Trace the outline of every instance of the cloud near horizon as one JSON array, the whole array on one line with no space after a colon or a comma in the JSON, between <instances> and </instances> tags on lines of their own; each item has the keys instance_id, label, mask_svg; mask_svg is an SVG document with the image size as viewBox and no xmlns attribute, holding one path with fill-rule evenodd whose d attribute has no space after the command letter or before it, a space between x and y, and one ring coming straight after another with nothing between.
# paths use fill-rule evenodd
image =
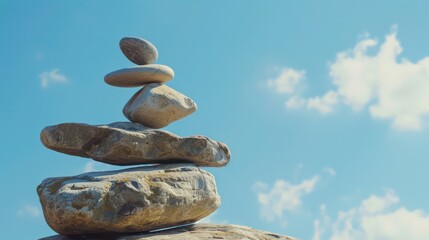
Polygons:
<instances>
[{"instance_id":1,"label":"cloud near horizon","mask_svg":"<svg viewBox=\"0 0 429 240\"><path fill-rule=\"evenodd\" d=\"M422 130L424 120L429 114L429 55L414 63L404 58L397 60L403 49L397 37L397 30L394 26L392 32L387 35L381 44L375 39L367 37L358 42L354 48L337 53L335 61L328 64L330 78L335 88L320 96L310 97L302 97L297 89L305 77L305 71L288 68L284 68L278 78L266 80L268 87L275 88L276 92L289 95L288 99L285 104L288 109L297 109L301 108L314 109L323 114L328 114L334 112L340 103L349 107L354 111L368 111L374 119L387 119L392 121L391 127L400 130ZM376 50L376 54L369 54L370 49ZM295 73L289 75L284 72Z\"/></svg>"},{"instance_id":2,"label":"cloud near horizon","mask_svg":"<svg viewBox=\"0 0 429 240\"><path fill-rule=\"evenodd\" d=\"M54 70L42 72L39 76L41 87L45 89L48 88L51 84L56 83L61 83L63 84L68 82L69 81L67 77L59 72L59 69L57 69L55 68Z\"/></svg>"},{"instance_id":3,"label":"cloud near horizon","mask_svg":"<svg viewBox=\"0 0 429 240\"><path fill-rule=\"evenodd\" d=\"M302 198L307 195L313 192L316 186L324 179L321 178L335 177L336 171L332 168L326 167L322 169L321 174L314 175L313 177L303 180L299 183L295 184L286 180L280 179L274 182L272 186L264 182L260 181L255 182L252 187L253 191L257 194L257 200L260 206L260 215L262 219L268 222L279 221L282 225L286 225L284 214L287 212L293 212L298 210L302 205ZM302 169L302 164L297 167Z\"/></svg>"},{"instance_id":4,"label":"cloud near horizon","mask_svg":"<svg viewBox=\"0 0 429 240\"><path fill-rule=\"evenodd\" d=\"M319 176L313 176L312 178L304 180L301 183L295 184L281 179L276 181L271 188L267 183L259 181L255 182L252 187L257 196L257 200L260 207L260 216L264 221L271 222L278 221L283 228L288 224L283 213L297 211L302 204L302 198L306 195L310 194L314 189L319 180Z\"/></svg>"},{"instance_id":5,"label":"cloud near horizon","mask_svg":"<svg viewBox=\"0 0 429 240\"><path fill-rule=\"evenodd\" d=\"M260 213L262 218L267 221L271 222L277 219L281 219L285 211L293 211L299 208L302 204L301 198L305 195L309 194L313 191L315 186L319 180L319 176L314 176L311 178L305 180L300 183L295 185L287 181L283 180L277 180L273 185L270 190L269 185L263 182L256 182L253 187L258 196L258 201L261 207Z\"/></svg>"},{"instance_id":6,"label":"cloud near horizon","mask_svg":"<svg viewBox=\"0 0 429 240\"><path fill-rule=\"evenodd\" d=\"M383 196L372 195L361 201L360 205L338 213L336 219L332 221L326 212L326 205L322 204L320 207L320 217L314 221L314 231L313 240L378 240L382 239L391 240L416 239L429 239L429 215L420 210L409 210L403 207L392 208L400 202L400 198L391 190L387 190Z\"/></svg>"}]
</instances>

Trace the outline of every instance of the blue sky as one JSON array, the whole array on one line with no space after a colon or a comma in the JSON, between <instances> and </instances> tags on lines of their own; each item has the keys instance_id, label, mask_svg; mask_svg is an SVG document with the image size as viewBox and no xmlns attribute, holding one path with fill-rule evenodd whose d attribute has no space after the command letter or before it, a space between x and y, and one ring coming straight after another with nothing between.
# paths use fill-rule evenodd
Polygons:
<instances>
[{"instance_id":1,"label":"blue sky","mask_svg":"<svg viewBox=\"0 0 429 240\"><path fill-rule=\"evenodd\" d=\"M243 1L68 1L0 1L1 102L1 179L2 189L0 222L4 238L32 239L55 234L44 221L35 188L44 178L74 175L91 170L105 170L118 168L77 157L68 156L45 149L38 138L43 127L65 122L101 124L127 120L122 114L122 107L138 88L117 88L106 85L102 79L108 72L133 65L119 52L119 40L125 36L138 36L148 39L159 49L158 63L168 65L175 70L175 78L167 84L195 100L198 105L197 112L165 128L179 135L205 135L228 144L232 153L230 164L223 168L206 168L215 175L223 205L206 221L245 225L278 233L312 240L399 239L429 239L428 175L429 45L427 1L414 1L412 5L404 1Z\"/></svg>"}]
</instances>

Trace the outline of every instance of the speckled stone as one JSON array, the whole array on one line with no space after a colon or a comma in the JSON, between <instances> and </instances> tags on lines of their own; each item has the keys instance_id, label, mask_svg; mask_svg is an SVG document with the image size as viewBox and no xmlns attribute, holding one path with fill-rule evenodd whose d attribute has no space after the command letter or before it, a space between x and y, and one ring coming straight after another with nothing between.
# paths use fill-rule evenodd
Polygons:
<instances>
[{"instance_id":1,"label":"speckled stone","mask_svg":"<svg viewBox=\"0 0 429 240\"><path fill-rule=\"evenodd\" d=\"M138 123L151 128L161 128L166 126L173 122L183 118L191 114L196 111L197 107L196 103L193 100L179 92L163 84L152 83L145 86L134 95L123 108L123 113L130 121Z\"/></svg>"},{"instance_id":2,"label":"speckled stone","mask_svg":"<svg viewBox=\"0 0 429 240\"><path fill-rule=\"evenodd\" d=\"M65 123L57 125L45 127L41 133L41 141L48 148L62 153L84 157L88 157L101 162L118 165L157 164L180 163L190 163L201 166L205 166L220 167L226 165L229 161L231 156L230 151L226 144L212 140L203 136L180 137L168 131L152 129L148 128L136 123L124 122L117 122L106 125L90 125L78 123Z\"/></svg>"},{"instance_id":3,"label":"speckled stone","mask_svg":"<svg viewBox=\"0 0 429 240\"><path fill-rule=\"evenodd\" d=\"M120 40L120 48L124 55L132 62L138 65L152 64L157 60L158 56L158 52L156 48L153 44L146 40L141 38L133 37L125 37Z\"/></svg>"},{"instance_id":4,"label":"speckled stone","mask_svg":"<svg viewBox=\"0 0 429 240\"><path fill-rule=\"evenodd\" d=\"M105 82L110 85L120 87L133 87L142 86L151 83L161 83L166 82L174 78L174 71L169 67L165 65L155 64L150 64L128 68L121 69L107 74L104 78Z\"/></svg>"},{"instance_id":5,"label":"speckled stone","mask_svg":"<svg viewBox=\"0 0 429 240\"><path fill-rule=\"evenodd\" d=\"M123 170L102 172L92 172L70 177L48 178L41 183L37 189L45 218L49 226L55 231L61 234L68 235L97 234L106 233L129 233L147 231L187 224L195 222L207 216L217 209L221 201L217 191L214 177L209 173L192 165L158 165L153 166L127 169Z\"/></svg>"}]
</instances>

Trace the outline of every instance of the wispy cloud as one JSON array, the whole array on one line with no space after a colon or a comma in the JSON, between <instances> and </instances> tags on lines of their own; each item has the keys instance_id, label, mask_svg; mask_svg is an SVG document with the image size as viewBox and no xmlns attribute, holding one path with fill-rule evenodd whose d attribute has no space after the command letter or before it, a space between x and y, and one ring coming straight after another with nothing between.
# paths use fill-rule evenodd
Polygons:
<instances>
[{"instance_id":1,"label":"wispy cloud","mask_svg":"<svg viewBox=\"0 0 429 240\"><path fill-rule=\"evenodd\" d=\"M82 170L78 171L81 173L83 171L84 173L98 171L108 171L113 169L114 167L111 165L106 164L94 161L95 160L88 160L88 162L84 165Z\"/></svg>"},{"instance_id":2,"label":"wispy cloud","mask_svg":"<svg viewBox=\"0 0 429 240\"><path fill-rule=\"evenodd\" d=\"M303 180L298 183L292 183L291 181L280 179L274 182L272 186L262 181L258 181L253 184L252 189L257 195L257 200L260 207L260 215L262 219L268 222L278 221L282 227L287 225L284 215L287 213L295 212L300 209L303 204L303 198L307 195L311 194L315 189L317 185L322 184L326 180L336 176L336 170L330 167L326 167L322 169L321 173L313 176L313 177ZM300 173L304 167L304 164L300 164L295 168L293 176ZM296 176L292 177L296 179Z\"/></svg>"},{"instance_id":3,"label":"wispy cloud","mask_svg":"<svg viewBox=\"0 0 429 240\"><path fill-rule=\"evenodd\" d=\"M41 211L40 207L32 206L34 205L29 205L27 204L18 209L17 214L17 216L21 217L25 217L27 216L35 218L37 218L41 216Z\"/></svg>"},{"instance_id":4,"label":"wispy cloud","mask_svg":"<svg viewBox=\"0 0 429 240\"><path fill-rule=\"evenodd\" d=\"M378 39L370 38L368 34L351 49L337 53L335 61L329 63L329 74L335 88L320 96L310 97L302 97L300 93L293 91L303 82L286 80L287 74L282 73L279 77L283 81L267 80L268 84L272 86L285 86L275 88L278 93L288 94L289 97L285 104L287 108L292 109L303 108L314 109L323 114L331 114L340 103L356 111L362 111L367 110L374 119L388 119L392 121L392 127L401 130L418 130L422 128L424 118L429 115L429 61L429 56L413 62L404 58L398 59L403 49L397 37L397 28L393 27L391 31L380 45ZM369 49L375 50L375 54L370 54ZM289 84L279 84L284 82Z\"/></svg>"},{"instance_id":5,"label":"wispy cloud","mask_svg":"<svg viewBox=\"0 0 429 240\"><path fill-rule=\"evenodd\" d=\"M68 82L68 78L64 75L60 73L58 69L54 69L50 71L41 72L43 73L39 74L40 83L42 88L48 88L51 84L60 83L66 83Z\"/></svg>"},{"instance_id":6,"label":"wispy cloud","mask_svg":"<svg viewBox=\"0 0 429 240\"><path fill-rule=\"evenodd\" d=\"M44 54L42 53L37 53L36 56L37 61L38 60L42 60L44 58Z\"/></svg>"},{"instance_id":7,"label":"wispy cloud","mask_svg":"<svg viewBox=\"0 0 429 240\"><path fill-rule=\"evenodd\" d=\"M314 229L313 236L312 240L322 240L322 237L326 231L326 225L328 225L330 221L329 217L326 212L326 206L327 205L323 204L319 206L321 216L320 219L318 219L314 220L313 225Z\"/></svg>"},{"instance_id":8,"label":"wispy cloud","mask_svg":"<svg viewBox=\"0 0 429 240\"><path fill-rule=\"evenodd\" d=\"M318 111L322 114L326 114L330 113L335 109L333 109L338 103L339 102L338 97L338 93L337 93L333 91L330 91L321 97L317 97L309 98L306 101L307 105L305 106L310 109L314 109Z\"/></svg>"},{"instance_id":9,"label":"wispy cloud","mask_svg":"<svg viewBox=\"0 0 429 240\"><path fill-rule=\"evenodd\" d=\"M297 184L293 184L287 181L283 180L277 180L271 188L267 183L257 181L253 186L254 191L257 193L257 198L260 205L260 213L262 218L267 221L282 220L284 212L289 211L293 211L299 208L302 204L302 196L307 195L313 191L315 186L319 180L319 176L315 176L305 180Z\"/></svg>"},{"instance_id":10,"label":"wispy cloud","mask_svg":"<svg viewBox=\"0 0 429 240\"><path fill-rule=\"evenodd\" d=\"M92 161L88 161L84 166L83 171L84 173L91 172L95 171L96 170L95 167L95 163Z\"/></svg>"},{"instance_id":11,"label":"wispy cloud","mask_svg":"<svg viewBox=\"0 0 429 240\"><path fill-rule=\"evenodd\" d=\"M299 84L305 77L305 71L302 71L296 70L292 68L282 68L279 74L276 78L272 79L268 79L267 82L268 87L279 93L290 94L294 93L296 90L296 88Z\"/></svg>"},{"instance_id":12,"label":"wispy cloud","mask_svg":"<svg viewBox=\"0 0 429 240\"><path fill-rule=\"evenodd\" d=\"M400 198L391 190L387 190L382 196L372 195L361 202L359 206L351 208L345 211L340 211L335 220L331 220L326 211L326 206L322 205L320 210L321 212L320 217L314 221L314 231L313 240L320 240L324 239L335 240L372 240L387 239L392 240L415 239L429 239L429 215L420 210L410 210L401 206L393 208L400 203Z\"/></svg>"},{"instance_id":13,"label":"wispy cloud","mask_svg":"<svg viewBox=\"0 0 429 240\"><path fill-rule=\"evenodd\" d=\"M336 177L336 173L335 169L334 169L330 167L325 167L324 169L323 167L323 172L328 174L329 175L334 177L335 175Z\"/></svg>"}]
</instances>

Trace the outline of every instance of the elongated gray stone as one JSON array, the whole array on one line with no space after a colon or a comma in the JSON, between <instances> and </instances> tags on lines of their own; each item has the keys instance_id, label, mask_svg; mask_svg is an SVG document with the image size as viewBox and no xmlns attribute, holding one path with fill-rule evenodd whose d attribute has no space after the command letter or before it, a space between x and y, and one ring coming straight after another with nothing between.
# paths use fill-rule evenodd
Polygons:
<instances>
[{"instance_id":1,"label":"elongated gray stone","mask_svg":"<svg viewBox=\"0 0 429 240\"><path fill-rule=\"evenodd\" d=\"M157 60L158 56L158 52L156 48L153 44L146 40L141 38L133 37L125 37L120 40L120 48L124 55L132 62L139 65L152 64Z\"/></svg>"},{"instance_id":2,"label":"elongated gray stone","mask_svg":"<svg viewBox=\"0 0 429 240\"><path fill-rule=\"evenodd\" d=\"M161 83L166 82L170 80L174 77L174 73L173 69L165 65L155 64L150 64L128 68L121 69L107 74L104 78L105 82L110 85L120 87L133 87L142 86L151 83Z\"/></svg>"},{"instance_id":3,"label":"elongated gray stone","mask_svg":"<svg viewBox=\"0 0 429 240\"><path fill-rule=\"evenodd\" d=\"M173 122L185 117L196 111L197 107L196 103L190 98L163 84L153 83L145 86L132 97L123 108L123 113L130 121L142 124L145 126L153 128L161 128L166 126Z\"/></svg>"},{"instance_id":4,"label":"elongated gray stone","mask_svg":"<svg viewBox=\"0 0 429 240\"><path fill-rule=\"evenodd\" d=\"M107 240L105 239L114 240L210 240L214 239L233 240L274 240L272 239L281 240L297 240L297 239L290 237L254 229L246 226L219 224L196 224L192 225L151 233L137 234L110 235L96 236L81 236L83 237L76 236L72 238L70 237L58 235L40 239L41 240L71 240L75 239L98 240Z\"/></svg>"},{"instance_id":5,"label":"elongated gray stone","mask_svg":"<svg viewBox=\"0 0 429 240\"><path fill-rule=\"evenodd\" d=\"M126 122L120 122L107 125L100 125L96 126L78 123L66 123L47 127L42 130L41 135L41 141L48 148L62 153L84 157L88 157L101 162L117 165L130 165L160 163L191 163L202 166L211 166L218 167L226 165L230 158L230 152L228 148L224 143L218 142L202 136L180 137L167 131L161 130L150 129L139 124Z\"/></svg>"},{"instance_id":6,"label":"elongated gray stone","mask_svg":"<svg viewBox=\"0 0 429 240\"><path fill-rule=\"evenodd\" d=\"M41 183L37 189L45 218L49 226L55 231L65 235L142 232L196 222L216 210L220 204L220 198L217 191L214 177L210 173L191 165L160 165L147 167L133 168L124 170L103 172L92 172L70 177L48 178Z\"/></svg>"}]
</instances>

